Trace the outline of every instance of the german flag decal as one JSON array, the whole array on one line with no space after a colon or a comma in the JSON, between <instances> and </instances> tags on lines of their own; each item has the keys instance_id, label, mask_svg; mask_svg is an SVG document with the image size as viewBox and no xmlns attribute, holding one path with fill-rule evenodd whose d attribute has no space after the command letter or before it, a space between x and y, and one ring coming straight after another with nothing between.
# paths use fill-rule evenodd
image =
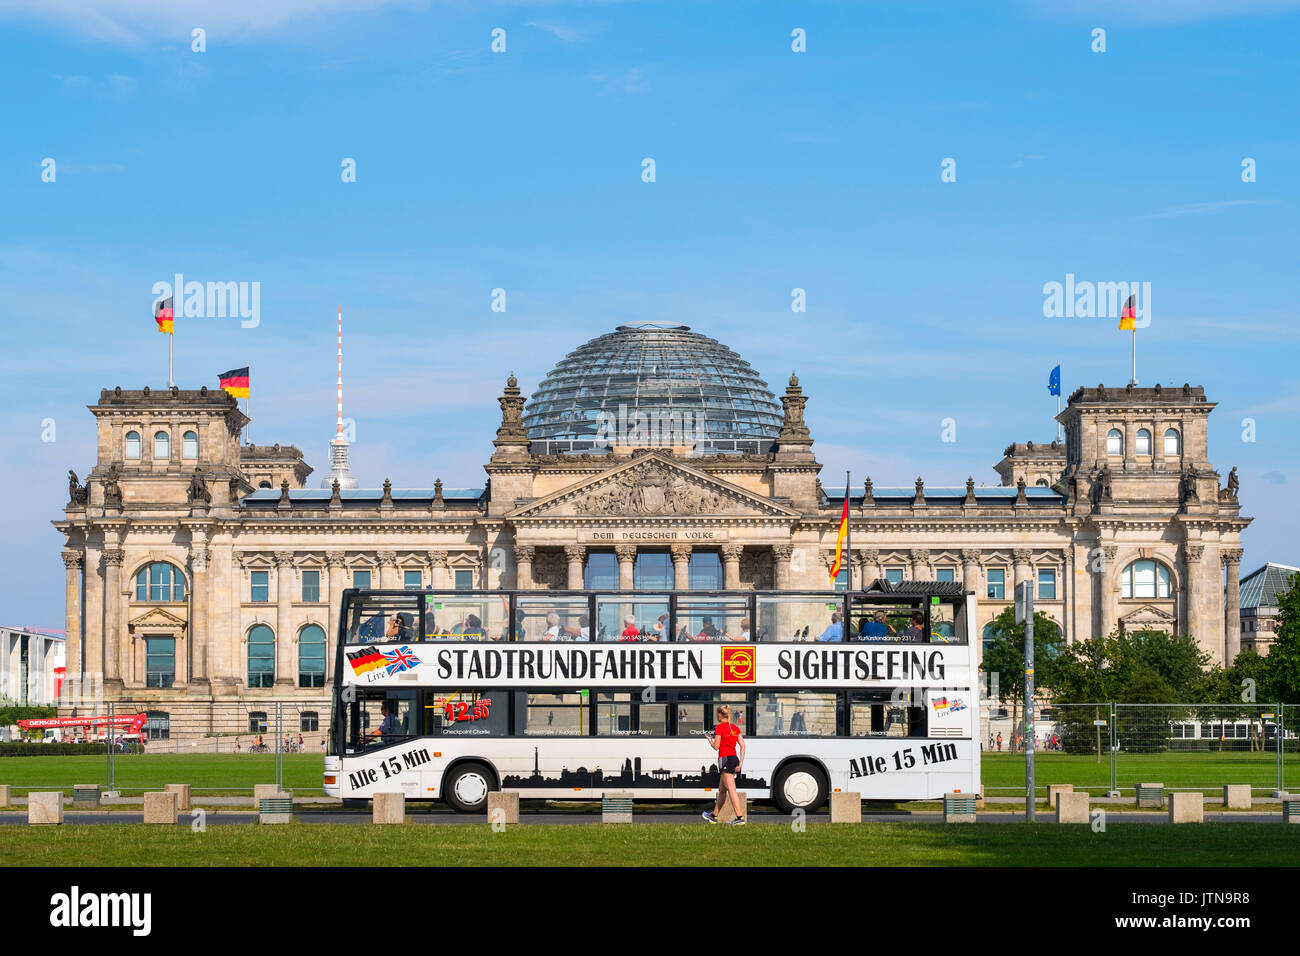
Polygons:
<instances>
[{"instance_id":1,"label":"german flag decal","mask_svg":"<svg viewBox=\"0 0 1300 956\"><path fill-rule=\"evenodd\" d=\"M352 652L347 652L347 656L355 675L360 676L376 668L383 666L387 662L385 656L375 647Z\"/></svg>"}]
</instances>

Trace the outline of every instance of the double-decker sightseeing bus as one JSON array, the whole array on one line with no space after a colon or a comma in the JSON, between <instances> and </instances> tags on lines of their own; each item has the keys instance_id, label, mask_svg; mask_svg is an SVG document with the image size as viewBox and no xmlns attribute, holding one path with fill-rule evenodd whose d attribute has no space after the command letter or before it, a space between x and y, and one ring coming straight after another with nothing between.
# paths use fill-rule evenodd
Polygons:
<instances>
[{"instance_id":1,"label":"double-decker sightseeing bus","mask_svg":"<svg viewBox=\"0 0 1300 956\"><path fill-rule=\"evenodd\" d=\"M713 797L720 782L716 756L706 740L724 703L744 733L748 749L736 786L752 800L769 799L784 811L816 809L832 791L857 791L864 799L921 800L980 789L974 597L957 582L878 582L855 592L681 591L344 591L335 669L331 746L325 762L325 792L351 801L399 790L410 800L440 800L461 812L484 812L490 790L512 790L525 799L592 800L607 792L628 792L636 799L704 800Z\"/></svg>"}]
</instances>

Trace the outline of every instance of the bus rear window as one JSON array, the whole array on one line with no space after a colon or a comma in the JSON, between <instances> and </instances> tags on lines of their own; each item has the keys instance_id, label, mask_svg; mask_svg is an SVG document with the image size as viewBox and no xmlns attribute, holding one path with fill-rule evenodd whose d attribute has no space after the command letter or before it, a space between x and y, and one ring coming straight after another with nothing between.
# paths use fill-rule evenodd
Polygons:
<instances>
[{"instance_id":1,"label":"bus rear window","mask_svg":"<svg viewBox=\"0 0 1300 956\"><path fill-rule=\"evenodd\" d=\"M832 691L813 691L773 692L760 691L755 694L756 736L835 736L842 725L840 710L841 695Z\"/></svg>"},{"instance_id":2,"label":"bus rear window","mask_svg":"<svg viewBox=\"0 0 1300 956\"><path fill-rule=\"evenodd\" d=\"M424 697L424 734L434 736L507 736L509 732L509 710L508 691L427 690Z\"/></svg>"}]
</instances>

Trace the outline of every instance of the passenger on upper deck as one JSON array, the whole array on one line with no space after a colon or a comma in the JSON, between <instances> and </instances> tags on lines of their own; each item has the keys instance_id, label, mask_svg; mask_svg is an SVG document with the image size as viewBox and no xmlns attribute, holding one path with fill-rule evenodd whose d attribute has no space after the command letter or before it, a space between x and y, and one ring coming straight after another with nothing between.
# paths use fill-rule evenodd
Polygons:
<instances>
[{"instance_id":1,"label":"passenger on upper deck","mask_svg":"<svg viewBox=\"0 0 1300 956\"><path fill-rule=\"evenodd\" d=\"M887 624L885 610L875 610L874 619L864 622L859 638L861 640L878 640L894 634L893 629Z\"/></svg>"},{"instance_id":2,"label":"passenger on upper deck","mask_svg":"<svg viewBox=\"0 0 1300 956\"><path fill-rule=\"evenodd\" d=\"M710 641L718 639L719 633L710 616L704 616L701 629L697 636L697 640Z\"/></svg>"},{"instance_id":3,"label":"passenger on upper deck","mask_svg":"<svg viewBox=\"0 0 1300 956\"><path fill-rule=\"evenodd\" d=\"M747 617L741 619L739 623L741 632L738 636L728 639L742 641L751 641L750 626L750 621Z\"/></svg>"},{"instance_id":4,"label":"passenger on upper deck","mask_svg":"<svg viewBox=\"0 0 1300 956\"><path fill-rule=\"evenodd\" d=\"M841 618L841 613L838 609L833 611L830 624L822 634L817 637L817 641L822 642L839 642L844 640L844 627Z\"/></svg>"},{"instance_id":5,"label":"passenger on upper deck","mask_svg":"<svg viewBox=\"0 0 1300 956\"><path fill-rule=\"evenodd\" d=\"M923 612L917 611L911 615L911 624L904 633L903 639L909 641L921 641L924 637L923 627L925 618Z\"/></svg>"},{"instance_id":6,"label":"passenger on upper deck","mask_svg":"<svg viewBox=\"0 0 1300 956\"><path fill-rule=\"evenodd\" d=\"M635 623L634 617L624 617L624 628L619 639L622 642L637 641L640 637L640 633Z\"/></svg>"},{"instance_id":7,"label":"passenger on upper deck","mask_svg":"<svg viewBox=\"0 0 1300 956\"><path fill-rule=\"evenodd\" d=\"M480 641L488 639L487 632L483 629L480 618L476 615L471 613L466 617L461 635L465 641Z\"/></svg>"}]
</instances>

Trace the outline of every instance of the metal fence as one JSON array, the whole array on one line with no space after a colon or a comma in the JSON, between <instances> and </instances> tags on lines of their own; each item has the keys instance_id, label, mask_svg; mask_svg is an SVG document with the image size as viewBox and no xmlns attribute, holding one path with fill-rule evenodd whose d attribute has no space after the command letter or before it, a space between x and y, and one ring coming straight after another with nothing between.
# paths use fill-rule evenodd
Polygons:
<instances>
[{"instance_id":1,"label":"metal fence","mask_svg":"<svg viewBox=\"0 0 1300 956\"><path fill-rule=\"evenodd\" d=\"M69 789L78 784L97 784L105 791L128 796L172 784L189 784L195 796L250 796L257 784L271 784L307 796L323 793L322 769L330 715L328 703L243 700L235 702L152 698L145 700L118 700L79 707L75 716L97 718L96 725L59 728L64 742L88 742L96 748L88 753L43 755L46 744L28 743L32 755L0 758L0 784L9 784L16 793L45 789Z\"/></svg>"},{"instance_id":2,"label":"metal fence","mask_svg":"<svg viewBox=\"0 0 1300 956\"><path fill-rule=\"evenodd\" d=\"M1254 791L1285 792L1288 773L1295 782L1300 776L1300 706L1276 704L1130 704L1099 702L1040 706L1035 721L1035 776L1039 790L1053 783L1073 785L1077 789L1122 794L1133 792L1138 783L1160 782L1168 789L1216 791L1228 784L1249 784ZM999 758L986 762L983 774L986 793L1000 796L1024 794L1023 777L1015 777L1022 761ZM989 751L988 737L1004 734L1003 750L1023 753L1023 725L994 711L981 724L981 746Z\"/></svg>"}]
</instances>

